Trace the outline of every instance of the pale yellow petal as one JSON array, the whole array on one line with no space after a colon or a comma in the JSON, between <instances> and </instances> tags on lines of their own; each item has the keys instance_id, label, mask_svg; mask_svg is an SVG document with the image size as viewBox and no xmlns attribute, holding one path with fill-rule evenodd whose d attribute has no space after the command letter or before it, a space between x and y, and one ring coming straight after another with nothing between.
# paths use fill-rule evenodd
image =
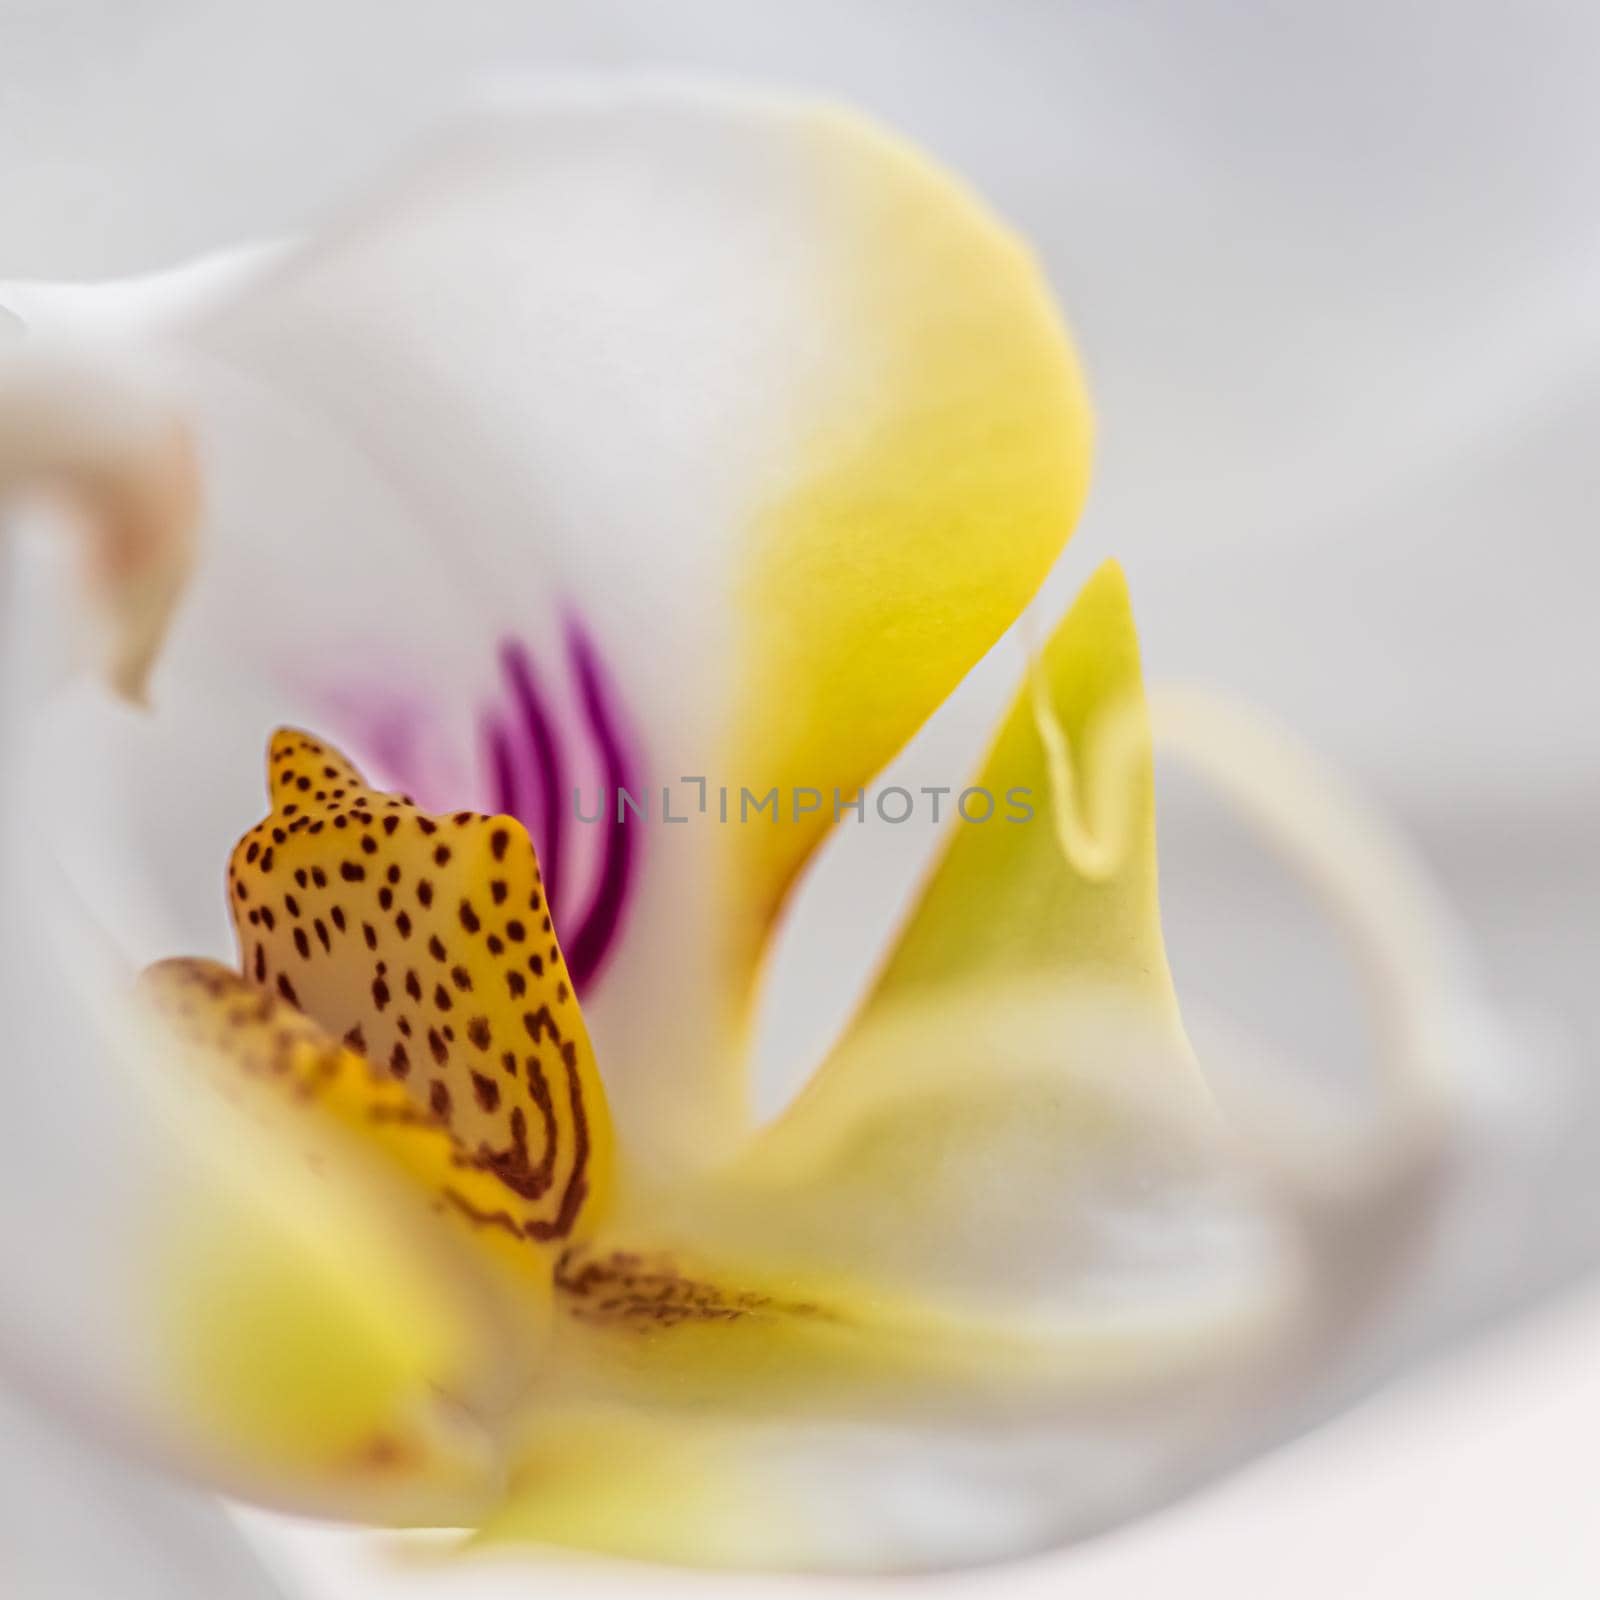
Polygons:
<instances>
[{"instance_id":1,"label":"pale yellow petal","mask_svg":"<svg viewBox=\"0 0 1600 1600\"><path fill-rule=\"evenodd\" d=\"M762 918L769 917L791 877L833 823L833 789L848 797L900 747L1020 612L1071 533L1087 487L1091 430L1087 401L1070 344L1034 259L962 187L915 152L853 117L818 118L807 133L825 232L849 244L834 265L843 314L861 337L861 363L817 408L789 486L761 510L740 560L743 630L728 771L779 787L787 808L794 789L820 788L829 803L777 827L735 829L731 888Z\"/></svg>"},{"instance_id":2,"label":"pale yellow petal","mask_svg":"<svg viewBox=\"0 0 1600 1600\"><path fill-rule=\"evenodd\" d=\"M1114 562L1097 571L1037 658L972 785L993 803L989 820L955 826L947 849L922 892L867 1007L894 1005L946 984L1034 975L1124 992L1177 1029L1176 1003L1162 940L1158 905L1152 761L1138 650L1125 580Z\"/></svg>"},{"instance_id":3,"label":"pale yellow petal","mask_svg":"<svg viewBox=\"0 0 1600 1600\"><path fill-rule=\"evenodd\" d=\"M439 1185L494 1181L454 1170L448 1133L411 1115L404 1093L284 1004L219 966L174 961L147 974L139 1017L124 1032L131 1063L142 1058L164 1073L171 1139L188 1154L196 1179L140 1219L143 1323L123 1336L148 1352L170 1452L185 1470L253 1498L313 1511L401 1522L457 1520L479 1509L499 1478L499 1420L526 1388L548 1321L548 1295L531 1251L477 1230L439 1199Z\"/></svg>"}]
</instances>

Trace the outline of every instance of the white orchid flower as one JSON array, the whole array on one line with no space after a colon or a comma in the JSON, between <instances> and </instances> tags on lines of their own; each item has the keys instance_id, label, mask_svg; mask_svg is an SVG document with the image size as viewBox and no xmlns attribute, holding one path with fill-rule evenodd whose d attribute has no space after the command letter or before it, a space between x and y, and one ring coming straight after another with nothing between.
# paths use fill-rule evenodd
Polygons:
<instances>
[{"instance_id":1,"label":"white orchid flower","mask_svg":"<svg viewBox=\"0 0 1600 1600\"><path fill-rule=\"evenodd\" d=\"M1268 1438L1386 1292L1426 1213L1439 1162L1453 969L1403 862L1292 756L1206 702L1163 701L1161 724L1301 861L1362 939L1389 1027L1390 1086L1376 1121L1322 1162L1289 1118L1219 1099L1180 1022L1158 925L1150 734L1125 583L1106 566L1035 655L864 1004L792 1106L758 1127L747 1096L750 1021L778 916L830 830L895 797L873 779L1020 614L1071 534L1087 485L1090 415L1073 347L1027 251L970 194L899 141L849 115L808 105L638 87L551 95L480 115L316 243L100 291L18 287L0 389L0 471L8 488L56 488L88 551L106 685L69 674L62 543L27 537L8 549L1 970L14 1060L2 1352L24 1379L162 1464L229 1493L313 1513L694 1563L821 1569L913 1568L991 1559L1091 1532L1158 1500Z\"/></svg>"}]
</instances>

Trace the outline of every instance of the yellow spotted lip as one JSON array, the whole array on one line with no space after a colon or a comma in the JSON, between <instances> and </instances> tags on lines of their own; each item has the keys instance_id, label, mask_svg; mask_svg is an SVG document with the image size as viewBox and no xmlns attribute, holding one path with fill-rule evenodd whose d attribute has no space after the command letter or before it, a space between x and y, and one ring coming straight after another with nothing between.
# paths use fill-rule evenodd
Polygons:
<instances>
[{"instance_id":1,"label":"yellow spotted lip","mask_svg":"<svg viewBox=\"0 0 1600 1600\"><path fill-rule=\"evenodd\" d=\"M487 1205L451 1184L444 1198L472 1220L539 1244L568 1239L585 1213L592 1217L609 1187L611 1136L604 1091L548 909L533 845L519 820L465 812L429 816L406 797L374 791L343 754L306 733L284 728L271 741L268 766L273 812L240 840L229 861L228 890L244 974L403 1084L412 1101L448 1131L467 1165L499 1181L502 1204Z\"/></svg>"}]
</instances>

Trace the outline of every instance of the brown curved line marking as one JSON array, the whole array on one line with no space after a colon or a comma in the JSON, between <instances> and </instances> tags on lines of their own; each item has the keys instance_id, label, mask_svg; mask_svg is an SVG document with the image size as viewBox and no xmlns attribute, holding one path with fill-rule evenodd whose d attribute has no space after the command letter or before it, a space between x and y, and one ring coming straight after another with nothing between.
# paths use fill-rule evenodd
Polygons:
<instances>
[{"instance_id":1,"label":"brown curved line marking","mask_svg":"<svg viewBox=\"0 0 1600 1600\"><path fill-rule=\"evenodd\" d=\"M513 1108L510 1116L511 1144L502 1150L496 1150L484 1143L478 1147L476 1163L481 1169L490 1172L514 1193L526 1200L537 1201L548 1189L552 1178L555 1152L553 1135L547 1138L545 1153L537 1167L530 1164L526 1114L520 1106Z\"/></svg>"},{"instance_id":2,"label":"brown curved line marking","mask_svg":"<svg viewBox=\"0 0 1600 1600\"><path fill-rule=\"evenodd\" d=\"M540 1183L540 1194L544 1193L553 1181L559 1133L550 1088L541 1062L537 1056L531 1055L525 1059L529 1090L540 1113L543 1126L543 1154L536 1170Z\"/></svg>"},{"instance_id":3,"label":"brown curved line marking","mask_svg":"<svg viewBox=\"0 0 1600 1600\"><path fill-rule=\"evenodd\" d=\"M529 1032L536 1036L541 1026L559 1050L565 1071L569 1102L573 1119L574 1150L572 1164L556 1216L549 1221L537 1220L529 1223L527 1230L530 1236L543 1242L563 1237L570 1233L588 1193L587 1168L591 1152L590 1136L575 1047L564 1040L547 1007L541 1006L532 1016Z\"/></svg>"},{"instance_id":4,"label":"brown curved line marking","mask_svg":"<svg viewBox=\"0 0 1600 1600\"><path fill-rule=\"evenodd\" d=\"M444 1199L476 1226L498 1227L519 1239L526 1237L524 1229L504 1208L491 1211L480 1208L452 1187L447 1187L441 1191Z\"/></svg>"},{"instance_id":5,"label":"brown curved line marking","mask_svg":"<svg viewBox=\"0 0 1600 1600\"><path fill-rule=\"evenodd\" d=\"M558 1048L563 1064L573 1121L574 1147L572 1164L555 1217L528 1220L521 1231L528 1237L545 1242L568 1235L588 1194L587 1167L592 1148L575 1046L564 1040L546 1005L524 1016L524 1025L535 1044L543 1034ZM537 1056L527 1057L530 1090L544 1122L545 1140L543 1153L537 1167L529 1159L527 1118L521 1106L511 1111L511 1145L499 1151L481 1143L476 1154L476 1165L495 1176L521 1198L535 1202L547 1192L553 1180L559 1135L549 1086Z\"/></svg>"}]
</instances>

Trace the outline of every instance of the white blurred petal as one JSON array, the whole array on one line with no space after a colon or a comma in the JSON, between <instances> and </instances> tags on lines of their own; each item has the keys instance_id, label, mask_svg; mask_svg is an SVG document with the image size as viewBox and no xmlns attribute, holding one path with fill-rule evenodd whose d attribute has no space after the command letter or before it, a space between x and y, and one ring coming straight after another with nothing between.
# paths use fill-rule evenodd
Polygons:
<instances>
[{"instance_id":1,"label":"white blurred petal","mask_svg":"<svg viewBox=\"0 0 1600 1600\"><path fill-rule=\"evenodd\" d=\"M218 1501L156 1479L140 1468L102 1454L12 1393L0 1389L0 1587L19 1600L248 1600L283 1600L287 1592L272 1578Z\"/></svg>"}]
</instances>

